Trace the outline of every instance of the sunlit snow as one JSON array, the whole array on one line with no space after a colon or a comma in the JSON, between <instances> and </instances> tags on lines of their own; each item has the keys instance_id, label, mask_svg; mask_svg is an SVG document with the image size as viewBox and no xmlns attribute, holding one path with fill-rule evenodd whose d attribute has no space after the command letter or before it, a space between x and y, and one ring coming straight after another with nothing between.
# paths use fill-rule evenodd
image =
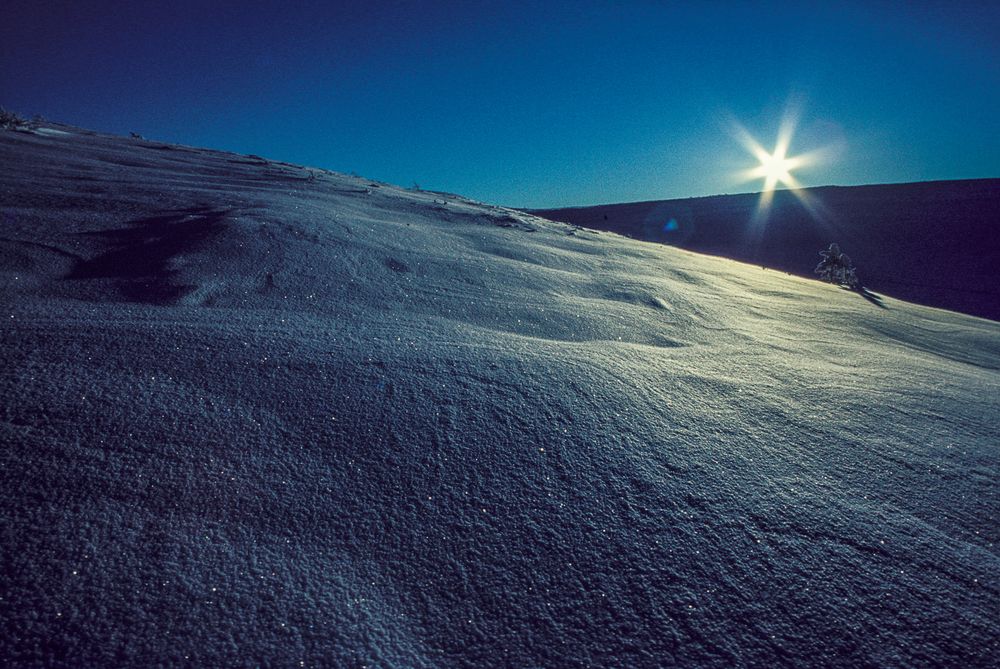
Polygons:
<instances>
[{"instance_id":1,"label":"sunlit snow","mask_svg":"<svg viewBox=\"0 0 1000 669\"><path fill-rule=\"evenodd\" d=\"M4 584L0 592L3 656L14 665L114 666L159 664L295 666L988 666L1000 650L998 447L1000 324L884 298L881 308L851 291L753 266L596 232L447 194L417 191L258 158L59 128L50 133L0 132L2 337L0 426Z\"/></svg>"}]
</instances>

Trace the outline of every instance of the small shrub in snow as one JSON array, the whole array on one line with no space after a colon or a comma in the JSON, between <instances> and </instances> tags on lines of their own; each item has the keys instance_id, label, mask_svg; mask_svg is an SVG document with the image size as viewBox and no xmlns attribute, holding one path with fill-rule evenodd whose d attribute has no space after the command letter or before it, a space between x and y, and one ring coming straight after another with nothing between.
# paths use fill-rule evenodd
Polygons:
<instances>
[{"instance_id":1,"label":"small shrub in snow","mask_svg":"<svg viewBox=\"0 0 1000 669\"><path fill-rule=\"evenodd\" d=\"M38 129L44 122L44 118L39 115L35 115L29 121L16 113L0 107L0 129L7 130L26 130L33 131Z\"/></svg>"},{"instance_id":2,"label":"small shrub in snow","mask_svg":"<svg viewBox=\"0 0 1000 669\"><path fill-rule=\"evenodd\" d=\"M860 285L855 269L849 256L841 252L838 244L832 242L827 249L820 252L822 259L815 269L814 272L823 280L853 289L858 289Z\"/></svg>"},{"instance_id":3,"label":"small shrub in snow","mask_svg":"<svg viewBox=\"0 0 1000 669\"><path fill-rule=\"evenodd\" d=\"M0 107L0 129L13 130L28 127L28 122L17 114Z\"/></svg>"}]
</instances>

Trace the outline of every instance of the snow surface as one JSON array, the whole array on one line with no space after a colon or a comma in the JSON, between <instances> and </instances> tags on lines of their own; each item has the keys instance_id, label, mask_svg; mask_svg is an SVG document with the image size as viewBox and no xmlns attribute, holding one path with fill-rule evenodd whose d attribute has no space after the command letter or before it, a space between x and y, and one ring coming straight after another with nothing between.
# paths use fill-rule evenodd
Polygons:
<instances>
[{"instance_id":1,"label":"snow surface","mask_svg":"<svg viewBox=\"0 0 1000 669\"><path fill-rule=\"evenodd\" d=\"M67 135L0 132L0 317L0 483L3 491L0 659L6 666L339 666L417 667L734 666L995 666L1000 640L998 449L1000 323L841 289L740 263L580 229L447 194L423 192L246 156L61 128Z\"/></svg>"},{"instance_id":2,"label":"snow surface","mask_svg":"<svg viewBox=\"0 0 1000 669\"><path fill-rule=\"evenodd\" d=\"M58 136L71 134L65 130L55 129L57 128L40 127L30 131L37 134L45 136Z\"/></svg>"}]
</instances>

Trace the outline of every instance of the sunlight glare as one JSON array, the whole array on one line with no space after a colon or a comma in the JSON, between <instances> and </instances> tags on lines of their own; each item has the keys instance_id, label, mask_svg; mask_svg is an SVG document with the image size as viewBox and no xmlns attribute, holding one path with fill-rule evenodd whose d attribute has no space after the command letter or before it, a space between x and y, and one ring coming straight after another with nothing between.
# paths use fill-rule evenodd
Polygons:
<instances>
[{"instance_id":1,"label":"sunlight glare","mask_svg":"<svg viewBox=\"0 0 1000 669\"><path fill-rule=\"evenodd\" d=\"M774 150L770 153L738 121L731 122L734 136L758 162L757 166L743 171L739 175L741 183L762 179L763 183L755 217L759 222L765 218L772 202L775 190L779 185L787 187L800 201L815 219L824 218L824 213L820 204L804 190L802 185L793 174L794 170L816 164L822 160L827 152L823 149L793 156L787 156L797 121L797 113L791 109L784 114L780 124Z\"/></svg>"}]
</instances>

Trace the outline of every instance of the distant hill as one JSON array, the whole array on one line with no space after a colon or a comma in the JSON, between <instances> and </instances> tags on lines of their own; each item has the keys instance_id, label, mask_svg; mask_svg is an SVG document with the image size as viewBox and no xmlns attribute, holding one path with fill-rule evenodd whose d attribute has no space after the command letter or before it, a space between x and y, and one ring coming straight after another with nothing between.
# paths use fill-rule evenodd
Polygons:
<instances>
[{"instance_id":1,"label":"distant hill","mask_svg":"<svg viewBox=\"0 0 1000 669\"><path fill-rule=\"evenodd\" d=\"M805 189L809 195L821 202L828 215L825 221L814 220L791 191L776 191L770 216L755 244L750 223L760 195L746 194L531 211L546 218L753 263L810 277L821 248L836 241L852 258L866 287L906 300L1000 320L1000 178L848 187L825 187Z\"/></svg>"}]
</instances>

